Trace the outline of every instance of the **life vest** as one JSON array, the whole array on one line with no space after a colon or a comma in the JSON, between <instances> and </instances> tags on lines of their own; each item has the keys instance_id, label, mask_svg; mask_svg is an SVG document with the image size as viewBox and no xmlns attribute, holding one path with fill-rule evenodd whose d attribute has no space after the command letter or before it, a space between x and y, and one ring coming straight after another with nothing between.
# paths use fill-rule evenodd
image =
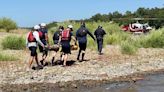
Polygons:
<instances>
[{"instance_id":1,"label":"life vest","mask_svg":"<svg viewBox=\"0 0 164 92\"><path fill-rule=\"evenodd\" d=\"M39 35L40 40L41 39L44 39L43 34L43 32L42 31L38 31Z\"/></svg>"},{"instance_id":2,"label":"life vest","mask_svg":"<svg viewBox=\"0 0 164 92\"><path fill-rule=\"evenodd\" d=\"M39 35L40 33L40 39L43 40L41 39L46 39L46 34L48 30L46 29L41 29L37 32L40 32Z\"/></svg>"},{"instance_id":3,"label":"life vest","mask_svg":"<svg viewBox=\"0 0 164 92\"><path fill-rule=\"evenodd\" d=\"M34 36L33 37L33 32L30 32L28 36L28 42L36 42L36 40Z\"/></svg>"},{"instance_id":4,"label":"life vest","mask_svg":"<svg viewBox=\"0 0 164 92\"><path fill-rule=\"evenodd\" d=\"M70 38L70 30L68 29L66 29L62 31L61 34L61 40L69 40Z\"/></svg>"},{"instance_id":5,"label":"life vest","mask_svg":"<svg viewBox=\"0 0 164 92\"><path fill-rule=\"evenodd\" d=\"M28 38L28 42L36 42L36 40L34 36L33 37L33 33L32 30L29 34ZM40 31L38 31L39 36L40 40L43 36L43 33Z\"/></svg>"}]
</instances>

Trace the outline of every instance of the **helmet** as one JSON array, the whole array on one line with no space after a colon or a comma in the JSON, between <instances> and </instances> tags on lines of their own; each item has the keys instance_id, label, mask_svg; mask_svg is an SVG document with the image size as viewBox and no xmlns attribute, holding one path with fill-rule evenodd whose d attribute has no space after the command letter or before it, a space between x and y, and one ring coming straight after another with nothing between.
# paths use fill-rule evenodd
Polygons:
<instances>
[{"instance_id":1,"label":"helmet","mask_svg":"<svg viewBox=\"0 0 164 92\"><path fill-rule=\"evenodd\" d=\"M45 27L46 25L46 23L41 23L40 25L41 27Z\"/></svg>"},{"instance_id":2,"label":"helmet","mask_svg":"<svg viewBox=\"0 0 164 92\"><path fill-rule=\"evenodd\" d=\"M73 28L73 26L72 25L68 25L68 28Z\"/></svg>"},{"instance_id":3,"label":"helmet","mask_svg":"<svg viewBox=\"0 0 164 92\"><path fill-rule=\"evenodd\" d=\"M39 25L35 25L34 28L34 30L39 30L40 28L40 26Z\"/></svg>"}]
</instances>

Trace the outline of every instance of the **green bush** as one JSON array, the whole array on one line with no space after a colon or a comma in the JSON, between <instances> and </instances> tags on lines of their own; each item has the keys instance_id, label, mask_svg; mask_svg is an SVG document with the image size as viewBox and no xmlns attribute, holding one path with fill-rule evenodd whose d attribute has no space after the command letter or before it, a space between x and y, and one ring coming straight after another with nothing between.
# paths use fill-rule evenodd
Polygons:
<instances>
[{"instance_id":1,"label":"green bush","mask_svg":"<svg viewBox=\"0 0 164 92\"><path fill-rule=\"evenodd\" d=\"M25 39L23 37L13 36L8 36L4 38L2 42L2 45L3 49L7 49L20 50L24 48L25 48Z\"/></svg>"},{"instance_id":2,"label":"green bush","mask_svg":"<svg viewBox=\"0 0 164 92\"><path fill-rule=\"evenodd\" d=\"M3 55L5 54L0 53L0 61L14 61L18 60L16 57L8 55Z\"/></svg>"},{"instance_id":3,"label":"green bush","mask_svg":"<svg viewBox=\"0 0 164 92\"><path fill-rule=\"evenodd\" d=\"M49 29L57 26L57 22L52 22L48 24L47 25L48 30Z\"/></svg>"},{"instance_id":4,"label":"green bush","mask_svg":"<svg viewBox=\"0 0 164 92\"><path fill-rule=\"evenodd\" d=\"M148 48L163 48L164 46L164 37L163 30L159 30L157 31L153 31L149 34L145 36L140 38L140 43L141 47Z\"/></svg>"},{"instance_id":5,"label":"green bush","mask_svg":"<svg viewBox=\"0 0 164 92\"><path fill-rule=\"evenodd\" d=\"M12 30L17 28L17 24L12 20L9 18L0 18L0 29L5 29L8 33L11 29Z\"/></svg>"},{"instance_id":6,"label":"green bush","mask_svg":"<svg viewBox=\"0 0 164 92\"><path fill-rule=\"evenodd\" d=\"M121 50L122 54L127 54L132 55L136 53L138 49L134 44L129 42L130 41L123 41L121 44Z\"/></svg>"}]
</instances>

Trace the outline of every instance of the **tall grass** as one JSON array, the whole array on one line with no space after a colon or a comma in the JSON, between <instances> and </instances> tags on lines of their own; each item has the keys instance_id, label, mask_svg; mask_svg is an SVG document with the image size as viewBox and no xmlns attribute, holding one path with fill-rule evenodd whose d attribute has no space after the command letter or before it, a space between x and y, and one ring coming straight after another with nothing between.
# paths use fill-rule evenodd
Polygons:
<instances>
[{"instance_id":1,"label":"tall grass","mask_svg":"<svg viewBox=\"0 0 164 92\"><path fill-rule=\"evenodd\" d=\"M162 30L156 30L158 31L153 30L150 34L145 36L145 37L140 38L140 43L142 47L147 48L163 48L164 46L164 29L160 29Z\"/></svg>"},{"instance_id":2,"label":"tall grass","mask_svg":"<svg viewBox=\"0 0 164 92\"><path fill-rule=\"evenodd\" d=\"M11 35L13 36L8 36L3 39L1 44L4 50L5 49L9 49L16 50L20 50L25 48L25 39L22 37L15 36Z\"/></svg>"},{"instance_id":3,"label":"tall grass","mask_svg":"<svg viewBox=\"0 0 164 92\"><path fill-rule=\"evenodd\" d=\"M6 30L4 29L0 29L0 32L6 32Z\"/></svg>"},{"instance_id":4,"label":"tall grass","mask_svg":"<svg viewBox=\"0 0 164 92\"><path fill-rule=\"evenodd\" d=\"M127 54L131 55L136 53L138 49L138 48L134 46L135 45L128 43L130 42L124 41L126 42L122 42L121 47L121 51L123 54Z\"/></svg>"},{"instance_id":5,"label":"tall grass","mask_svg":"<svg viewBox=\"0 0 164 92\"><path fill-rule=\"evenodd\" d=\"M106 31L107 35L106 35L104 40L104 44L112 44L121 42L121 39L125 38L125 36L120 34L122 34L121 30L120 32L120 28L118 24L112 23L114 24L107 22L86 22L86 28L93 34L95 30L96 30L99 25L103 26L103 29ZM73 25L73 30L74 28L73 34L75 35L77 30L80 28L80 22L73 22L65 21L67 22L62 22L57 24L59 27L60 25L65 27L66 29L69 24ZM94 49L96 48L96 44L88 35L88 44L87 44L89 48ZM58 27L54 27L50 29L49 28L50 34L50 35L54 34L55 31L58 30ZM50 37L52 37L51 35ZM121 35L118 35L119 34Z\"/></svg>"},{"instance_id":6,"label":"tall grass","mask_svg":"<svg viewBox=\"0 0 164 92\"><path fill-rule=\"evenodd\" d=\"M3 55L5 54L0 53L0 61L15 61L19 59L13 56L7 55Z\"/></svg>"},{"instance_id":7,"label":"tall grass","mask_svg":"<svg viewBox=\"0 0 164 92\"><path fill-rule=\"evenodd\" d=\"M163 48L164 46L164 28L162 29L156 30L152 30L150 33L141 35L137 35L137 36L130 33L125 32L121 31L120 27L119 25L115 23L103 22L88 22L87 21L86 26L91 33L93 34L96 29L97 29L98 25L102 25L104 30L105 30L107 34L106 35L104 38L104 44L107 45L120 45L121 51L124 54L135 54L137 52L138 48ZM80 22L72 22L66 21L68 22L62 22L57 24L58 26L60 25L65 27L65 28L70 24L74 26L73 30L74 29L73 33L75 36L76 31L80 26ZM93 38L88 37L88 42L87 46L91 49L96 49L97 47L96 43L91 39ZM52 33L50 35L55 32L58 28L59 27L55 27L50 29Z\"/></svg>"},{"instance_id":8,"label":"tall grass","mask_svg":"<svg viewBox=\"0 0 164 92\"><path fill-rule=\"evenodd\" d=\"M88 37L87 46L89 48L92 50L96 50L97 48L97 46L96 43L97 45L96 41L95 41L90 37Z\"/></svg>"}]
</instances>

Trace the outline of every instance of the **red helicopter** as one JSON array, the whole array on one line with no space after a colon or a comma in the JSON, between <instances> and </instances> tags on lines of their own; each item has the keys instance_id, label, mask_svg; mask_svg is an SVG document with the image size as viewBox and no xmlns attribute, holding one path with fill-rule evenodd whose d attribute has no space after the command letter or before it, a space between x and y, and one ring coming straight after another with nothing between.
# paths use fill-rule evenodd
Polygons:
<instances>
[{"instance_id":1,"label":"red helicopter","mask_svg":"<svg viewBox=\"0 0 164 92\"><path fill-rule=\"evenodd\" d=\"M125 20L138 21L136 23L131 23L127 25L123 25L121 28L122 30L126 32L139 33L144 33L148 32L153 28L149 26L148 23L143 24L138 22L139 21L146 20L159 20L159 18L115 18L117 19L113 19L115 20L119 21L117 20L123 21L121 20L125 21L123 20L127 21Z\"/></svg>"},{"instance_id":2,"label":"red helicopter","mask_svg":"<svg viewBox=\"0 0 164 92\"><path fill-rule=\"evenodd\" d=\"M120 28L124 31L129 32L139 32L144 33L148 32L153 28L149 26L148 23L144 24L142 24L138 22L136 23L130 23L132 24L122 26L122 28Z\"/></svg>"}]
</instances>

